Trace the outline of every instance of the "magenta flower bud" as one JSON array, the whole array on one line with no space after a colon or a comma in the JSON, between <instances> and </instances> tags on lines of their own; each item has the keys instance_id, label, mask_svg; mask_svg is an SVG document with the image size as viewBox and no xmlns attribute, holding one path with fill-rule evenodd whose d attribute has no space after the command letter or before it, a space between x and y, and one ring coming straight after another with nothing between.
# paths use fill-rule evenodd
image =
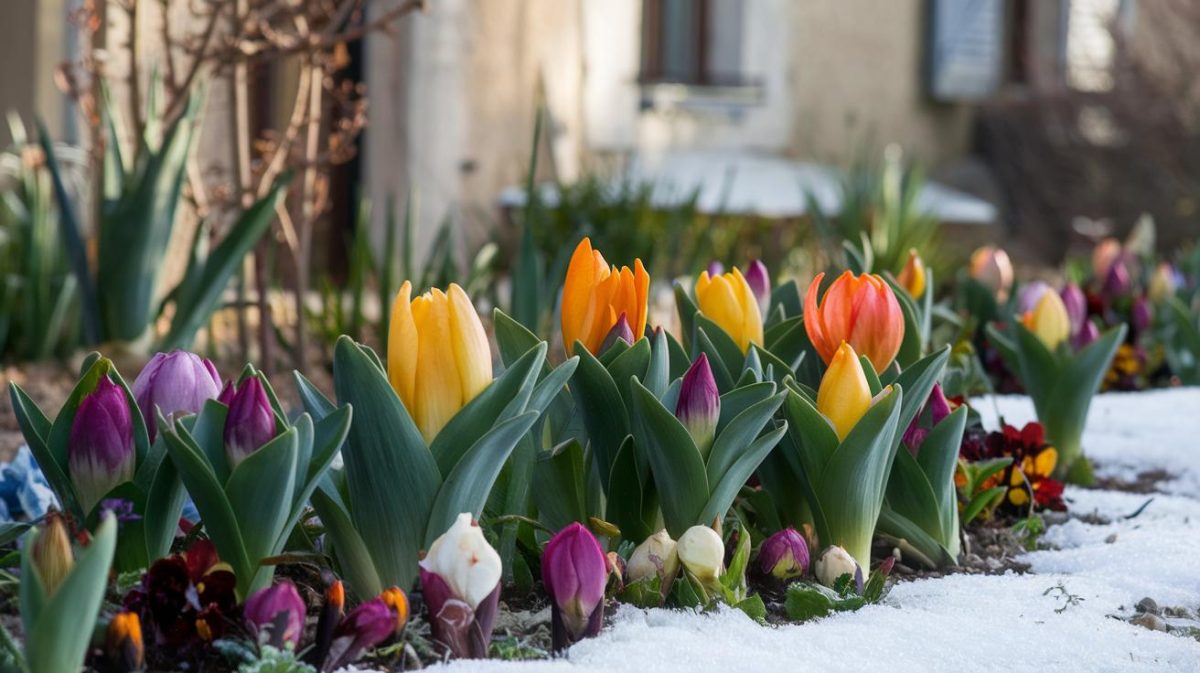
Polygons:
<instances>
[{"instance_id":1,"label":"magenta flower bud","mask_svg":"<svg viewBox=\"0 0 1200 673\"><path fill-rule=\"evenodd\" d=\"M552 637L554 650L561 651L583 638L597 635L602 625L605 589L608 576L607 558L592 533L579 523L575 521L549 540L543 552L542 563L542 579L552 603Z\"/></svg>"},{"instance_id":2,"label":"magenta flower bud","mask_svg":"<svg viewBox=\"0 0 1200 673\"><path fill-rule=\"evenodd\" d=\"M603 354L619 340L624 340L627 344L632 345L636 340L626 314L622 313L617 321L607 334L599 350L599 354Z\"/></svg>"},{"instance_id":3,"label":"magenta flower bud","mask_svg":"<svg viewBox=\"0 0 1200 673\"><path fill-rule=\"evenodd\" d=\"M379 597L360 604L347 615L336 628L324 664L319 670L326 671L336 671L358 660L364 653L380 644L395 632L396 624L396 615L388 605Z\"/></svg>"},{"instance_id":4,"label":"magenta flower bud","mask_svg":"<svg viewBox=\"0 0 1200 673\"><path fill-rule=\"evenodd\" d=\"M303 634L306 612L305 604L293 583L287 580L283 580L267 588L257 591L246 600L243 613L246 620L258 637L260 642L265 642L281 650L288 642L294 647L298 647Z\"/></svg>"},{"instance_id":5,"label":"magenta flower bud","mask_svg":"<svg viewBox=\"0 0 1200 673\"><path fill-rule=\"evenodd\" d=\"M1131 288L1132 283L1128 264L1123 255L1116 259L1109 268L1106 276L1104 280L1103 290L1105 295L1110 299L1127 295Z\"/></svg>"},{"instance_id":6,"label":"magenta flower bud","mask_svg":"<svg viewBox=\"0 0 1200 673\"><path fill-rule=\"evenodd\" d=\"M720 395L706 354L701 353L682 378L675 414L687 430L701 453L706 459L712 444L720 414Z\"/></svg>"},{"instance_id":7,"label":"magenta flower bud","mask_svg":"<svg viewBox=\"0 0 1200 673\"><path fill-rule=\"evenodd\" d=\"M218 402L228 407L232 403L236 388L234 380L226 380L219 394L216 398Z\"/></svg>"},{"instance_id":8,"label":"magenta flower bud","mask_svg":"<svg viewBox=\"0 0 1200 673\"><path fill-rule=\"evenodd\" d=\"M1153 318L1152 309L1149 302L1145 296L1138 296L1133 302L1131 309L1131 323L1136 333L1141 333L1147 330L1151 326Z\"/></svg>"},{"instance_id":9,"label":"magenta flower bud","mask_svg":"<svg viewBox=\"0 0 1200 673\"><path fill-rule=\"evenodd\" d=\"M1051 290L1050 286L1043 281L1039 280L1025 284L1021 288L1018 296L1017 315L1023 315L1033 310L1044 293Z\"/></svg>"},{"instance_id":10,"label":"magenta flower bud","mask_svg":"<svg viewBox=\"0 0 1200 673\"><path fill-rule=\"evenodd\" d=\"M935 383L922 410L910 423L902 438L902 442L915 457L919 448L933 427L939 423L952 412L950 406L939 383ZM928 427L922 426L921 421L925 414L925 410L929 410L930 422Z\"/></svg>"},{"instance_id":11,"label":"magenta flower bud","mask_svg":"<svg viewBox=\"0 0 1200 673\"><path fill-rule=\"evenodd\" d=\"M1099 338L1099 331L1094 322L1086 319L1078 334L1071 338L1073 347L1077 350L1084 348Z\"/></svg>"},{"instance_id":12,"label":"magenta flower bud","mask_svg":"<svg viewBox=\"0 0 1200 673\"><path fill-rule=\"evenodd\" d=\"M276 423L274 412L260 380L256 377L249 377L237 389L230 403L224 429L224 441L230 468L234 468L249 455L275 437Z\"/></svg>"},{"instance_id":13,"label":"magenta flower bud","mask_svg":"<svg viewBox=\"0 0 1200 673\"><path fill-rule=\"evenodd\" d=\"M744 275L746 281L758 301L761 316L766 319L771 297L771 287L768 269L761 261L756 259L749 264Z\"/></svg>"},{"instance_id":14,"label":"magenta flower bud","mask_svg":"<svg viewBox=\"0 0 1200 673\"><path fill-rule=\"evenodd\" d=\"M133 479L136 459L131 410L124 389L104 376L99 379L95 389L84 397L77 408L68 439L68 470L82 509L88 513L114 488Z\"/></svg>"},{"instance_id":15,"label":"magenta flower bud","mask_svg":"<svg viewBox=\"0 0 1200 673\"><path fill-rule=\"evenodd\" d=\"M207 400L216 398L220 390L220 378L212 362L195 354L180 350L167 353L157 353L141 371L132 386L132 392L145 422L150 440L155 441L157 426L156 407L165 418L199 413Z\"/></svg>"},{"instance_id":16,"label":"magenta flower bud","mask_svg":"<svg viewBox=\"0 0 1200 673\"><path fill-rule=\"evenodd\" d=\"M1062 289L1060 293L1070 321L1072 335L1077 335L1082 328L1087 316L1087 299L1081 288L1076 283L1070 282Z\"/></svg>"},{"instance_id":17,"label":"magenta flower bud","mask_svg":"<svg viewBox=\"0 0 1200 673\"><path fill-rule=\"evenodd\" d=\"M757 561L759 570L762 575L785 581L801 577L808 573L810 559L808 545L803 536L793 528L789 527L772 535L763 542L760 548Z\"/></svg>"},{"instance_id":18,"label":"magenta flower bud","mask_svg":"<svg viewBox=\"0 0 1200 673\"><path fill-rule=\"evenodd\" d=\"M707 271L710 277L713 277L723 275L725 269L723 263L717 260L712 260L707 267Z\"/></svg>"}]
</instances>

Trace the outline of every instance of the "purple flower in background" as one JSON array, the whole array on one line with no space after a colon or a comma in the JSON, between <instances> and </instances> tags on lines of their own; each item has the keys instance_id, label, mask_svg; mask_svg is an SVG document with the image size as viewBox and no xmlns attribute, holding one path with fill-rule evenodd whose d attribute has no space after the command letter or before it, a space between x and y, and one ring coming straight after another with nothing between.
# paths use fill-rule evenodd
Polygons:
<instances>
[{"instance_id":1,"label":"purple flower in background","mask_svg":"<svg viewBox=\"0 0 1200 673\"><path fill-rule=\"evenodd\" d=\"M1087 318L1087 299L1081 288L1075 282L1070 282L1061 290L1060 294L1071 324L1071 335L1077 335L1082 328Z\"/></svg>"},{"instance_id":2,"label":"purple flower in background","mask_svg":"<svg viewBox=\"0 0 1200 673\"><path fill-rule=\"evenodd\" d=\"M1153 317L1152 309L1148 300L1145 296L1140 296L1135 298L1131 307L1131 322L1136 334L1142 333L1149 329L1152 323Z\"/></svg>"},{"instance_id":3,"label":"purple flower in background","mask_svg":"<svg viewBox=\"0 0 1200 673\"><path fill-rule=\"evenodd\" d=\"M758 301L761 317L766 319L771 297L771 287L768 269L760 260L756 259L749 264L744 275L746 281Z\"/></svg>"},{"instance_id":4,"label":"purple flower in background","mask_svg":"<svg viewBox=\"0 0 1200 673\"><path fill-rule=\"evenodd\" d=\"M576 521L569 525L549 540L543 552L542 565L542 579L552 603L552 636L554 650L561 651L583 638L596 636L602 626L605 589L608 577L607 558L592 533Z\"/></svg>"},{"instance_id":5,"label":"purple flower in background","mask_svg":"<svg viewBox=\"0 0 1200 673\"><path fill-rule=\"evenodd\" d=\"M132 392L145 422L150 440L154 441L157 429L156 407L168 420L174 416L200 413L205 401L216 398L220 391L221 381L213 362L187 351L177 350L169 353L157 353L143 369L133 383Z\"/></svg>"},{"instance_id":6,"label":"purple flower in background","mask_svg":"<svg viewBox=\"0 0 1200 673\"><path fill-rule=\"evenodd\" d=\"M21 517L33 520L41 518L52 508L62 509L44 474L34 459L28 446L22 446L11 462L0 464L0 521L11 521Z\"/></svg>"},{"instance_id":7,"label":"purple flower in background","mask_svg":"<svg viewBox=\"0 0 1200 673\"><path fill-rule=\"evenodd\" d=\"M1044 293L1052 290L1048 284L1041 280L1037 280L1026 284L1021 287L1018 297L1017 314L1023 315L1033 310Z\"/></svg>"},{"instance_id":8,"label":"purple flower in background","mask_svg":"<svg viewBox=\"0 0 1200 673\"><path fill-rule=\"evenodd\" d=\"M324 664L319 670L326 671L335 671L357 660L368 650L380 644L395 632L396 616L390 607L380 598L375 598L356 607L339 623L334 632Z\"/></svg>"},{"instance_id":9,"label":"purple flower in background","mask_svg":"<svg viewBox=\"0 0 1200 673\"><path fill-rule=\"evenodd\" d=\"M1085 320L1083 325L1078 334L1071 338L1072 346L1077 350L1081 349L1089 345L1099 337L1099 331L1094 322L1090 320Z\"/></svg>"},{"instance_id":10,"label":"purple flower in background","mask_svg":"<svg viewBox=\"0 0 1200 673\"><path fill-rule=\"evenodd\" d=\"M714 438L716 428L720 415L720 395L706 354L701 353L683 377L675 410L675 415L688 431L702 455L707 456Z\"/></svg>"},{"instance_id":11,"label":"purple flower in background","mask_svg":"<svg viewBox=\"0 0 1200 673\"><path fill-rule=\"evenodd\" d=\"M131 411L123 388L103 376L99 380L95 389L84 397L77 408L68 439L68 469L83 510L88 512L115 487L133 479L136 459Z\"/></svg>"},{"instance_id":12,"label":"purple flower in background","mask_svg":"<svg viewBox=\"0 0 1200 673\"><path fill-rule=\"evenodd\" d=\"M941 387L937 382L932 389L926 403L918 414L910 423L902 438L902 442L914 456L932 428L948 416L952 411ZM924 416L927 409L930 417L930 423L928 427L924 427L920 422Z\"/></svg>"},{"instance_id":13,"label":"purple flower in background","mask_svg":"<svg viewBox=\"0 0 1200 673\"><path fill-rule=\"evenodd\" d=\"M717 260L712 260L707 267L707 270L710 277L724 274L724 267L723 263Z\"/></svg>"},{"instance_id":14,"label":"purple flower in background","mask_svg":"<svg viewBox=\"0 0 1200 673\"><path fill-rule=\"evenodd\" d=\"M305 604L292 581L283 580L267 588L257 591L246 600L243 613L246 620L262 642L266 642L277 648L283 648L286 643L291 643L293 647L298 647L304 628L306 612Z\"/></svg>"},{"instance_id":15,"label":"purple flower in background","mask_svg":"<svg viewBox=\"0 0 1200 673\"><path fill-rule=\"evenodd\" d=\"M760 547L757 562L760 574L784 581L804 576L808 571L810 559L807 542L799 532L789 527L774 534L765 540Z\"/></svg>"},{"instance_id":16,"label":"purple flower in background","mask_svg":"<svg viewBox=\"0 0 1200 673\"><path fill-rule=\"evenodd\" d=\"M260 380L253 376L248 378L237 388L230 405L224 429L225 447L231 470L253 452L274 438L276 430L276 421L273 409Z\"/></svg>"},{"instance_id":17,"label":"purple flower in background","mask_svg":"<svg viewBox=\"0 0 1200 673\"><path fill-rule=\"evenodd\" d=\"M1109 299L1125 296L1130 292L1132 282L1128 262L1125 256L1121 254L1109 267L1103 283L1103 293Z\"/></svg>"}]
</instances>

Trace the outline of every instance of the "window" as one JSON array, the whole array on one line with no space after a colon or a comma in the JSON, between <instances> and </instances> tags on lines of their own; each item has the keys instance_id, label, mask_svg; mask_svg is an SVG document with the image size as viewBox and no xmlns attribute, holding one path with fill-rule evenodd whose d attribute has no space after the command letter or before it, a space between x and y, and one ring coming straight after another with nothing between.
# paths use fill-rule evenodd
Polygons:
<instances>
[{"instance_id":1,"label":"window","mask_svg":"<svg viewBox=\"0 0 1200 673\"><path fill-rule=\"evenodd\" d=\"M641 82L647 84L664 83L719 87L731 87L751 85L742 75L743 0L643 0Z\"/></svg>"}]
</instances>

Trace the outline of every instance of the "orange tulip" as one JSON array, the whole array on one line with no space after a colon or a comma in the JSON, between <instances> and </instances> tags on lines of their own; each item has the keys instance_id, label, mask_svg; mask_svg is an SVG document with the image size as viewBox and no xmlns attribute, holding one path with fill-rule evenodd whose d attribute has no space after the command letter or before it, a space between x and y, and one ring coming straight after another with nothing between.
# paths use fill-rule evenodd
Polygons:
<instances>
[{"instance_id":1,"label":"orange tulip","mask_svg":"<svg viewBox=\"0 0 1200 673\"><path fill-rule=\"evenodd\" d=\"M818 307L817 295L825 273L818 274L809 287L804 306L804 322L809 338L824 361L829 364L843 341L870 360L877 373L882 372L896 357L904 337L904 320L898 301L887 283L879 275L865 274L856 277L851 271L846 271L827 289Z\"/></svg>"},{"instance_id":2,"label":"orange tulip","mask_svg":"<svg viewBox=\"0 0 1200 673\"><path fill-rule=\"evenodd\" d=\"M910 249L907 262L897 278L897 282L915 299L921 298L925 290L926 282L926 266L915 249Z\"/></svg>"},{"instance_id":3,"label":"orange tulip","mask_svg":"<svg viewBox=\"0 0 1200 673\"><path fill-rule=\"evenodd\" d=\"M645 332L647 316L649 277L640 260L635 260L634 268L609 266L600 252L592 248L589 238L585 237L575 249L568 268L562 294L561 323L564 346L569 356L573 352L576 341L581 342L590 353L598 353L607 334L618 322L622 314L626 316L635 338L640 338Z\"/></svg>"}]
</instances>

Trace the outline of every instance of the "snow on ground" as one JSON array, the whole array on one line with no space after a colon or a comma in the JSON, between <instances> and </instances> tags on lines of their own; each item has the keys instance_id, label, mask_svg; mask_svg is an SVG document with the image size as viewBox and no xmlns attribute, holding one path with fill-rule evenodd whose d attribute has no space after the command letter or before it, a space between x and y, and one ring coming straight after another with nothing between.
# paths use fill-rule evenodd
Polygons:
<instances>
[{"instance_id":1,"label":"snow on ground","mask_svg":"<svg viewBox=\"0 0 1200 673\"><path fill-rule=\"evenodd\" d=\"M1101 395L1094 401L1083 443L1100 474L1131 479L1142 471L1164 469L1177 478L1161 486L1167 494L1144 495L1070 488L1065 492L1074 514L1096 513L1095 524L1075 519L1048 529L1044 539L1056 548L1025 555L1035 574L994 576L960 575L898 584L883 604L801 625L763 628L732 609L705 615L663 610L644 610L623 606L599 637L576 645L565 659L541 662L454 662L447 667L455 673L510 671L518 673L613 673L729 671L873 671L934 673L968 671L1200 671L1200 642L1144 629L1113 618L1131 615L1135 602L1148 595L1162 605L1200 606L1200 389L1179 389L1149 393ZM976 402L991 428L997 412L1016 425L1035 418L1028 398L1003 397Z\"/></svg>"}]
</instances>

